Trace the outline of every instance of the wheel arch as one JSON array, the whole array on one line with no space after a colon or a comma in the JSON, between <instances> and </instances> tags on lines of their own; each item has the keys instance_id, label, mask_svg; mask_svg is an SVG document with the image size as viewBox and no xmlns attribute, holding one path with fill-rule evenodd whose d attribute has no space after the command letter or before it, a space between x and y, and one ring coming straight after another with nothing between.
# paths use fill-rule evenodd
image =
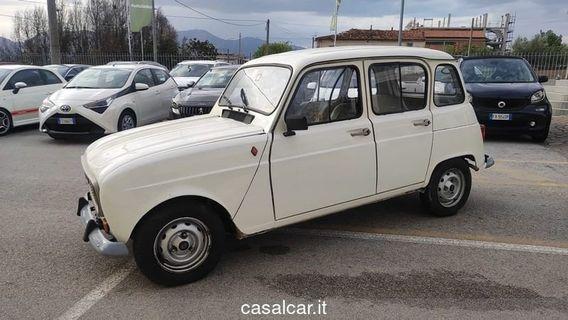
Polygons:
<instances>
[{"instance_id":1,"label":"wheel arch","mask_svg":"<svg viewBox=\"0 0 568 320\"><path fill-rule=\"evenodd\" d=\"M425 185L428 185L430 181L431 177L433 173L439 166L448 161L454 160L456 159L460 159L464 160L469 167L476 171L478 170L478 164L480 163L475 157L472 153L464 153L466 154L454 155L436 162L435 164L431 165L427 176L425 180Z\"/></svg>"},{"instance_id":2,"label":"wheel arch","mask_svg":"<svg viewBox=\"0 0 568 320\"><path fill-rule=\"evenodd\" d=\"M241 232L238 229L232 220L231 216L225 207L216 201L206 197L194 195L188 195L184 196L180 196L172 198L162 202L154 207L141 217L135 225L130 234L129 239L131 242L139 227L154 214L156 214L162 209L168 206L182 205L192 203L202 203L211 208L216 215L221 219L226 232L231 234L236 237L240 237Z\"/></svg>"}]
</instances>

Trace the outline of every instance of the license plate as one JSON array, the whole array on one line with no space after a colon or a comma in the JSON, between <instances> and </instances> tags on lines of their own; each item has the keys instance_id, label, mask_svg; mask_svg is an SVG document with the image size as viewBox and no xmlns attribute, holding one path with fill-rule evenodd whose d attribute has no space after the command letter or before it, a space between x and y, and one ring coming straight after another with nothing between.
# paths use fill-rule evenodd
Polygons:
<instances>
[{"instance_id":1,"label":"license plate","mask_svg":"<svg viewBox=\"0 0 568 320\"><path fill-rule=\"evenodd\" d=\"M75 124L74 118L58 118L58 124L63 125L71 125Z\"/></svg>"},{"instance_id":2,"label":"license plate","mask_svg":"<svg viewBox=\"0 0 568 320\"><path fill-rule=\"evenodd\" d=\"M503 120L508 121L506 120L511 120L511 114L491 113L493 114L490 114L490 120Z\"/></svg>"}]
</instances>

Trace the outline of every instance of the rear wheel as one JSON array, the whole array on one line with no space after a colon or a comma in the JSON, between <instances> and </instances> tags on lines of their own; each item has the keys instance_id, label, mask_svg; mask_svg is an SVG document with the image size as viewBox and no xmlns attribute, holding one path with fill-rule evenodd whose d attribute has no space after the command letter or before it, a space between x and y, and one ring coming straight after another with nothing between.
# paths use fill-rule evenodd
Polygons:
<instances>
[{"instance_id":1,"label":"rear wheel","mask_svg":"<svg viewBox=\"0 0 568 320\"><path fill-rule=\"evenodd\" d=\"M448 216L455 215L468 199L471 188L471 174L468 166L465 160L461 159L453 159L442 163L435 169L431 177L428 187L420 194L420 198L426 209L430 211L433 215L440 216Z\"/></svg>"},{"instance_id":2,"label":"rear wheel","mask_svg":"<svg viewBox=\"0 0 568 320\"><path fill-rule=\"evenodd\" d=\"M151 280L159 284L167 286L179 285L196 281L206 276L217 264L223 251L225 235L223 223L215 212L201 202L190 202L167 206L157 210L138 227L134 236L133 251L136 263L142 272Z\"/></svg>"},{"instance_id":3,"label":"rear wheel","mask_svg":"<svg viewBox=\"0 0 568 320\"><path fill-rule=\"evenodd\" d=\"M12 118L10 113L6 110L4 109L0 109L0 136L6 135L7 134L12 130L13 126Z\"/></svg>"},{"instance_id":4,"label":"rear wheel","mask_svg":"<svg viewBox=\"0 0 568 320\"><path fill-rule=\"evenodd\" d=\"M118 131L122 131L134 128L136 127L136 117L132 111L126 110L124 111L123 111L119 118L118 125Z\"/></svg>"}]
</instances>

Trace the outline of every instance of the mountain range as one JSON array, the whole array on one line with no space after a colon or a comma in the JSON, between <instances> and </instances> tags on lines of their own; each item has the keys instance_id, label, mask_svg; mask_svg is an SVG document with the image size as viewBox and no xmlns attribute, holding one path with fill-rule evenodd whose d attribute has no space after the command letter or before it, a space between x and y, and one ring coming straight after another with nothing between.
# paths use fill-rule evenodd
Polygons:
<instances>
[{"instance_id":1,"label":"mountain range","mask_svg":"<svg viewBox=\"0 0 568 320\"><path fill-rule=\"evenodd\" d=\"M237 53L239 40L237 39L224 39L214 35L205 30L199 29L191 29L193 30L179 31L177 33L177 37L178 43L181 43L184 38L190 39L194 38L201 41L205 41L206 40L213 44L217 49L219 53L227 52L227 50L232 53ZM251 56L256 51L258 47L265 43L266 40L252 37L241 37L241 53L247 57ZM303 47L293 46L294 50L303 49Z\"/></svg>"}]
</instances>

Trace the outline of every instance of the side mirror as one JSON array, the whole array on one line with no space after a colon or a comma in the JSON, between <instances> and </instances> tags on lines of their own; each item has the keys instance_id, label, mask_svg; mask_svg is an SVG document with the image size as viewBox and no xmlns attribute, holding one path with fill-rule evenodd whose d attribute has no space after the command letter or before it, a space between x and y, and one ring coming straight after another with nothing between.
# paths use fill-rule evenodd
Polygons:
<instances>
[{"instance_id":1,"label":"side mirror","mask_svg":"<svg viewBox=\"0 0 568 320\"><path fill-rule=\"evenodd\" d=\"M135 86L135 90L137 91L141 91L148 90L149 88L149 86L147 84L143 83L136 83Z\"/></svg>"},{"instance_id":2,"label":"side mirror","mask_svg":"<svg viewBox=\"0 0 568 320\"><path fill-rule=\"evenodd\" d=\"M16 94L20 91L19 90L27 87L27 84L24 82L16 82L14 85L13 93Z\"/></svg>"},{"instance_id":3,"label":"side mirror","mask_svg":"<svg viewBox=\"0 0 568 320\"><path fill-rule=\"evenodd\" d=\"M286 127L287 125L287 131L283 133L286 137L295 135L295 131L303 130L307 130L308 128L307 118L305 117L289 117L285 119Z\"/></svg>"},{"instance_id":4,"label":"side mirror","mask_svg":"<svg viewBox=\"0 0 568 320\"><path fill-rule=\"evenodd\" d=\"M187 84L187 88L191 88L195 85L195 81L189 81Z\"/></svg>"},{"instance_id":5,"label":"side mirror","mask_svg":"<svg viewBox=\"0 0 568 320\"><path fill-rule=\"evenodd\" d=\"M548 76L542 75L538 77L538 82L540 83L544 83L548 82Z\"/></svg>"},{"instance_id":6,"label":"side mirror","mask_svg":"<svg viewBox=\"0 0 568 320\"><path fill-rule=\"evenodd\" d=\"M73 79L74 75L68 75L63 78L68 82L72 79Z\"/></svg>"},{"instance_id":7,"label":"side mirror","mask_svg":"<svg viewBox=\"0 0 568 320\"><path fill-rule=\"evenodd\" d=\"M309 82L306 87L307 89L311 90L315 90L317 86L316 82Z\"/></svg>"}]
</instances>

